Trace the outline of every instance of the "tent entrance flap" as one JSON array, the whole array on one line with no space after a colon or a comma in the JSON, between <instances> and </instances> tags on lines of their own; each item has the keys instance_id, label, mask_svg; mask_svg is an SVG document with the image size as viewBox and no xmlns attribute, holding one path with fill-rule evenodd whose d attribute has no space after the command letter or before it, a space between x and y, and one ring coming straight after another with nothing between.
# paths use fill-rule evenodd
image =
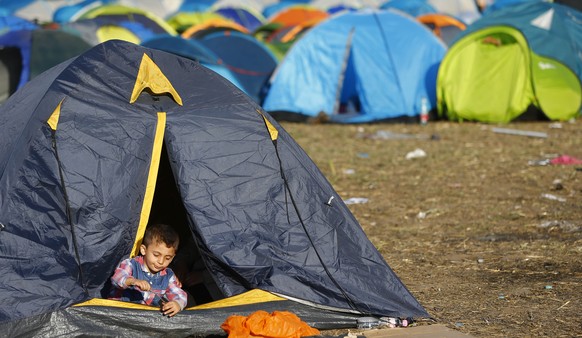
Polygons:
<instances>
[{"instance_id":1,"label":"tent entrance flap","mask_svg":"<svg viewBox=\"0 0 582 338\"><path fill-rule=\"evenodd\" d=\"M349 62L351 58L352 50L352 41L355 30L355 28L352 28L347 38L344 54L342 60L341 72L340 72L336 90L336 94L334 102L333 113L336 114L340 112L340 107L342 96L342 92L344 91L343 87L345 83L346 79L346 71L350 65L349 66Z\"/></svg>"},{"instance_id":2,"label":"tent entrance flap","mask_svg":"<svg viewBox=\"0 0 582 338\"><path fill-rule=\"evenodd\" d=\"M447 109L462 119L485 121L491 122L500 121L509 122L524 112L534 100L532 84L530 80L530 57L526 42L520 33L509 28L502 32L486 30L478 33L469 41L456 50L457 55L463 62L448 63L448 79L445 84L447 92L456 94L446 96Z\"/></svg>"},{"instance_id":3,"label":"tent entrance flap","mask_svg":"<svg viewBox=\"0 0 582 338\"><path fill-rule=\"evenodd\" d=\"M4 101L17 90L20 79L20 75L22 71L22 58L18 48L5 47L0 49L0 102Z\"/></svg>"},{"instance_id":4,"label":"tent entrance flap","mask_svg":"<svg viewBox=\"0 0 582 338\"><path fill-rule=\"evenodd\" d=\"M188 292L188 307L203 304L224 298L222 294L218 289L202 258L191 229L195 229L191 225L174 174L167 148L164 142L161 152L154 195L149 216L148 224L161 223L167 224L176 230L180 239L180 243L176 256L170 266L182 283L184 290Z\"/></svg>"}]
</instances>

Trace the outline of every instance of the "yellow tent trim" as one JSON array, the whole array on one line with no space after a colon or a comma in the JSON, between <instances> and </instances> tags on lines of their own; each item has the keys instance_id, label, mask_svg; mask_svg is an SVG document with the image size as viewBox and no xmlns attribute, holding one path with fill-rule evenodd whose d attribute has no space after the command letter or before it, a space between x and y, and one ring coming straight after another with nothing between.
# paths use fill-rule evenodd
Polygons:
<instances>
[{"instance_id":1,"label":"yellow tent trim","mask_svg":"<svg viewBox=\"0 0 582 338\"><path fill-rule=\"evenodd\" d=\"M62 99L57 106L47 121L48 124L51 128L52 129L56 131L57 128L60 115L62 103L63 103L64 99Z\"/></svg>"},{"instance_id":2,"label":"yellow tent trim","mask_svg":"<svg viewBox=\"0 0 582 338\"><path fill-rule=\"evenodd\" d=\"M152 156L144 198L139 224L135 240L134 245L131 251L131 257L138 255L141 242L143 238L148 221L154 194L160 160L166 122L166 114L163 112L158 112L158 118L155 135L152 152Z\"/></svg>"},{"instance_id":3,"label":"yellow tent trim","mask_svg":"<svg viewBox=\"0 0 582 338\"><path fill-rule=\"evenodd\" d=\"M210 309L244 305L272 301L281 301L285 299L265 291L257 289L245 292L245 293L220 300L192 307L186 308L186 310L195 310ZM123 308L143 310L153 310L158 311L160 307L157 307L141 304L115 300L96 298L74 305L75 306L103 306Z\"/></svg>"},{"instance_id":4,"label":"yellow tent trim","mask_svg":"<svg viewBox=\"0 0 582 338\"><path fill-rule=\"evenodd\" d=\"M285 299L263 290L253 289L242 294L230 297L220 300L187 308L187 310L193 310L210 309L219 308L252 304L263 302L274 301L280 301Z\"/></svg>"},{"instance_id":5,"label":"yellow tent trim","mask_svg":"<svg viewBox=\"0 0 582 338\"><path fill-rule=\"evenodd\" d=\"M169 94L178 105L183 105L181 98L170 82L157 65L155 64L151 58L144 53L141 61L139 70L136 79L130 101L130 103L134 103L142 92L147 88L154 94Z\"/></svg>"},{"instance_id":6,"label":"yellow tent trim","mask_svg":"<svg viewBox=\"0 0 582 338\"><path fill-rule=\"evenodd\" d=\"M258 110L257 111L263 118L267 128L270 134L271 138L272 142L273 141L277 140L278 136L278 130L267 120L268 119L264 116L265 115Z\"/></svg>"},{"instance_id":7,"label":"yellow tent trim","mask_svg":"<svg viewBox=\"0 0 582 338\"><path fill-rule=\"evenodd\" d=\"M125 308L143 310L159 311L159 307L156 307L148 305L116 300L98 298L94 298L87 301L73 305L77 307L84 306L105 306L110 307Z\"/></svg>"}]
</instances>

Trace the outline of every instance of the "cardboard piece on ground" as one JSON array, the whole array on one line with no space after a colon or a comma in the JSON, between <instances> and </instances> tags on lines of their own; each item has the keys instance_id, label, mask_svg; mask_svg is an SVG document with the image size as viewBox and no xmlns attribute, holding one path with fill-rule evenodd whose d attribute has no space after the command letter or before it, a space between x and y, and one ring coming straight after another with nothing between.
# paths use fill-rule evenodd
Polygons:
<instances>
[{"instance_id":1,"label":"cardboard piece on ground","mask_svg":"<svg viewBox=\"0 0 582 338\"><path fill-rule=\"evenodd\" d=\"M382 329L374 329L363 332L361 334L368 338L439 338L471 338L472 336L450 329L443 325L437 324L432 325L426 325L414 327Z\"/></svg>"}]
</instances>

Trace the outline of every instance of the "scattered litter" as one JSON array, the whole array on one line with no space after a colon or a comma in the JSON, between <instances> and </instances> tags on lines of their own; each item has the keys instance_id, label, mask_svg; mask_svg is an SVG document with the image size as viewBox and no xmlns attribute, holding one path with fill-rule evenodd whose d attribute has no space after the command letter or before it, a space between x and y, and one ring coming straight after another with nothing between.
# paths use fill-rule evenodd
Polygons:
<instances>
[{"instance_id":1,"label":"scattered litter","mask_svg":"<svg viewBox=\"0 0 582 338\"><path fill-rule=\"evenodd\" d=\"M369 154L367 153L357 153L357 157L362 158L369 158Z\"/></svg>"},{"instance_id":2,"label":"scattered litter","mask_svg":"<svg viewBox=\"0 0 582 338\"><path fill-rule=\"evenodd\" d=\"M543 132L528 131L512 129L494 127L492 130L493 132L498 133L514 135L525 136L531 137L546 138L548 137L547 133Z\"/></svg>"},{"instance_id":3,"label":"scattered litter","mask_svg":"<svg viewBox=\"0 0 582 338\"><path fill-rule=\"evenodd\" d=\"M479 258L478 260L477 258L477 262L480 264L484 263L484 259L483 258Z\"/></svg>"},{"instance_id":4,"label":"scattered litter","mask_svg":"<svg viewBox=\"0 0 582 338\"><path fill-rule=\"evenodd\" d=\"M379 318L371 317L362 317L357 319L357 328L360 329L385 328L406 327L413 322L412 318L401 319L396 317L383 317Z\"/></svg>"},{"instance_id":5,"label":"scattered litter","mask_svg":"<svg viewBox=\"0 0 582 338\"><path fill-rule=\"evenodd\" d=\"M359 138L371 139L376 140L389 140L412 139L435 140L439 140L441 138L435 134L430 135L426 134L415 134L397 133L390 131L384 130L380 130L373 134L366 134L360 133L356 136Z\"/></svg>"},{"instance_id":6,"label":"scattered litter","mask_svg":"<svg viewBox=\"0 0 582 338\"><path fill-rule=\"evenodd\" d=\"M369 329L378 327L381 323L379 319L372 317L362 317L357 319L357 328L360 329Z\"/></svg>"},{"instance_id":7,"label":"scattered litter","mask_svg":"<svg viewBox=\"0 0 582 338\"><path fill-rule=\"evenodd\" d=\"M327 202L325 204L329 206L331 206L332 201L334 198L334 196L331 196Z\"/></svg>"},{"instance_id":8,"label":"scattered litter","mask_svg":"<svg viewBox=\"0 0 582 338\"><path fill-rule=\"evenodd\" d=\"M553 289L553 286L551 285L546 285L545 284L544 289L548 290Z\"/></svg>"},{"instance_id":9,"label":"scattered litter","mask_svg":"<svg viewBox=\"0 0 582 338\"><path fill-rule=\"evenodd\" d=\"M408 318L402 319L395 317L381 317L380 319L382 326L391 328L400 327L406 327L413 322L412 318Z\"/></svg>"},{"instance_id":10,"label":"scattered litter","mask_svg":"<svg viewBox=\"0 0 582 338\"><path fill-rule=\"evenodd\" d=\"M353 204L364 204L368 202L368 199L366 198L354 197L346 200L344 200L344 202L346 205Z\"/></svg>"},{"instance_id":11,"label":"scattered litter","mask_svg":"<svg viewBox=\"0 0 582 338\"><path fill-rule=\"evenodd\" d=\"M547 126L551 129L562 129L562 123L558 122L554 122L556 123L551 123Z\"/></svg>"},{"instance_id":12,"label":"scattered litter","mask_svg":"<svg viewBox=\"0 0 582 338\"><path fill-rule=\"evenodd\" d=\"M347 175L351 175L355 174L356 171L353 169L345 169L344 168L343 173Z\"/></svg>"},{"instance_id":13,"label":"scattered litter","mask_svg":"<svg viewBox=\"0 0 582 338\"><path fill-rule=\"evenodd\" d=\"M461 322L456 322L454 325L457 327L462 327L465 325Z\"/></svg>"},{"instance_id":14,"label":"scattered litter","mask_svg":"<svg viewBox=\"0 0 582 338\"><path fill-rule=\"evenodd\" d=\"M559 310L561 309L570 303L570 300L566 302L562 305L555 310Z\"/></svg>"},{"instance_id":15,"label":"scattered litter","mask_svg":"<svg viewBox=\"0 0 582 338\"><path fill-rule=\"evenodd\" d=\"M417 216L418 219L425 219L427 215L427 212L422 212L422 211L418 213Z\"/></svg>"},{"instance_id":16,"label":"scattered litter","mask_svg":"<svg viewBox=\"0 0 582 338\"><path fill-rule=\"evenodd\" d=\"M538 160L532 160L528 161L528 165L533 166L546 166L550 164L551 160L552 159L540 159Z\"/></svg>"},{"instance_id":17,"label":"scattered litter","mask_svg":"<svg viewBox=\"0 0 582 338\"><path fill-rule=\"evenodd\" d=\"M498 297L498 299L506 299L506 296L503 294L499 294Z\"/></svg>"},{"instance_id":18,"label":"scattered litter","mask_svg":"<svg viewBox=\"0 0 582 338\"><path fill-rule=\"evenodd\" d=\"M582 160L568 155L562 155L557 157L550 160L550 163L556 165L560 164L561 165L573 165L582 164Z\"/></svg>"},{"instance_id":19,"label":"scattered litter","mask_svg":"<svg viewBox=\"0 0 582 338\"><path fill-rule=\"evenodd\" d=\"M572 222L564 220L553 220L551 221L546 221L538 225L538 227L543 228L558 228L564 231L569 232L573 232L582 231L582 227Z\"/></svg>"},{"instance_id":20,"label":"scattered litter","mask_svg":"<svg viewBox=\"0 0 582 338\"><path fill-rule=\"evenodd\" d=\"M566 199L552 194L544 193L540 196L543 198L545 198L551 200L555 200L561 202L566 202Z\"/></svg>"},{"instance_id":21,"label":"scattered litter","mask_svg":"<svg viewBox=\"0 0 582 338\"><path fill-rule=\"evenodd\" d=\"M562 190L564 187L562 183L562 180L558 179L555 179L552 183L554 191L555 190Z\"/></svg>"},{"instance_id":22,"label":"scattered litter","mask_svg":"<svg viewBox=\"0 0 582 338\"><path fill-rule=\"evenodd\" d=\"M423 150L419 148L418 148L413 151L408 153L407 153L405 158L408 160L418 158L422 158L427 156L426 152Z\"/></svg>"},{"instance_id":23,"label":"scattered litter","mask_svg":"<svg viewBox=\"0 0 582 338\"><path fill-rule=\"evenodd\" d=\"M532 160L528 161L528 165L533 166L561 165L577 165L582 164L582 159L581 159L567 155L549 154L544 156L544 158Z\"/></svg>"}]
</instances>

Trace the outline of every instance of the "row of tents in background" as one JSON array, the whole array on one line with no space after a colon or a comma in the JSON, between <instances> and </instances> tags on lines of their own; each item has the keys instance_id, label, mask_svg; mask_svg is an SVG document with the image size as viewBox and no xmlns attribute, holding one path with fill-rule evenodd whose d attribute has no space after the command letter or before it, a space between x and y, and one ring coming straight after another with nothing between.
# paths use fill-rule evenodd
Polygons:
<instances>
[{"instance_id":1,"label":"row of tents in background","mask_svg":"<svg viewBox=\"0 0 582 338\"><path fill-rule=\"evenodd\" d=\"M493 122L508 122L517 118L530 117L568 120L579 116L582 99L582 13L578 3L562 4L537 0L499 0L492 2L419 0L361 1L255 1L243 2L223 1L97 1L3 1L0 9L0 59L0 102L4 101L31 79L53 66L107 40L118 39L169 52L198 62L225 77L277 118L301 120L321 115L334 122L354 123L417 118L425 105L441 118ZM29 9L50 4L54 6L53 10ZM44 13L49 16L34 17L32 13Z\"/></svg>"}]
</instances>

